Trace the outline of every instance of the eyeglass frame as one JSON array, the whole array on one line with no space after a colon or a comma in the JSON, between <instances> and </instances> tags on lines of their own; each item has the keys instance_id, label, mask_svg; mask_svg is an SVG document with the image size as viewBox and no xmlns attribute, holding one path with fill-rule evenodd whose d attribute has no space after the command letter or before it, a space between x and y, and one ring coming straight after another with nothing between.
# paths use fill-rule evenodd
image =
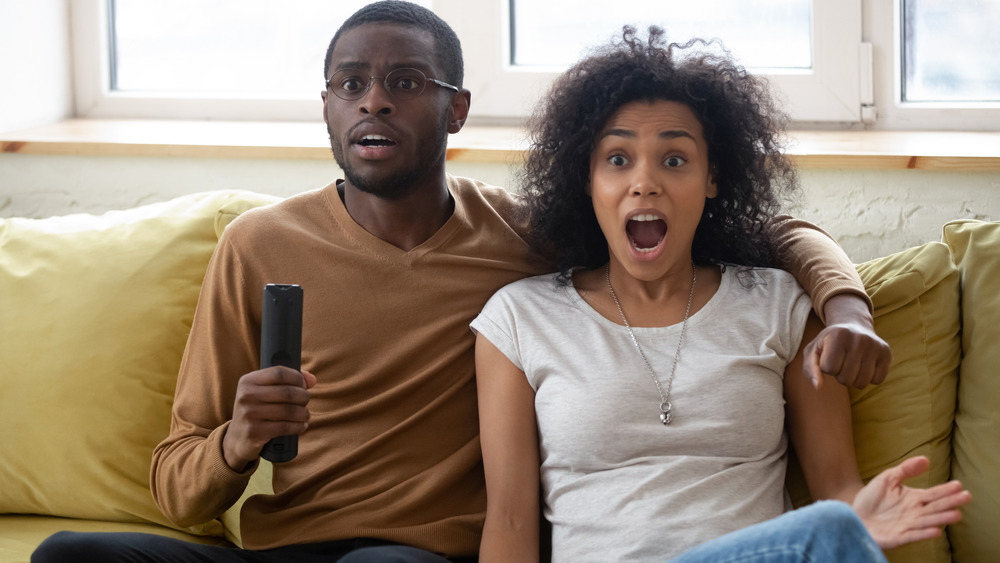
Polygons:
<instances>
[{"instance_id":1,"label":"eyeglass frame","mask_svg":"<svg viewBox=\"0 0 1000 563\"><path fill-rule=\"evenodd\" d=\"M457 93L461 91L458 87L440 80L428 77L424 72L419 69L411 67L404 67L394 69L386 73L382 79L382 84L387 93L394 99L415 99L421 96L426 89L426 82L420 92L408 98L398 96L389 85L388 78L394 73L402 71L413 71L421 75L427 81L441 87L452 90ZM368 94L375 82L376 76L370 74L364 89L356 97L346 98L340 95L345 92L342 88L331 88L332 81L338 74L350 71L350 69L342 69L335 72L331 78L325 81L327 90L332 92L337 97L345 101L356 101L362 99Z\"/></svg>"}]
</instances>

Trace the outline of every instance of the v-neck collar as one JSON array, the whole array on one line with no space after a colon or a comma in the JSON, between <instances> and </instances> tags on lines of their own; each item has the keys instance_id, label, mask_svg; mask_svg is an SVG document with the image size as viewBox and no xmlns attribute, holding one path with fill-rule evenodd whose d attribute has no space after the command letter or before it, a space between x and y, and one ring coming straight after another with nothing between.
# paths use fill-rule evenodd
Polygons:
<instances>
[{"instance_id":1,"label":"v-neck collar","mask_svg":"<svg viewBox=\"0 0 1000 563\"><path fill-rule=\"evenodd\" d=\"M466 219L467 215L462 199L456 196L455 191L449 175L446 185L453 202L452 213L442 226L424 242L409 250L404 250L374 235L362 227L349 213L338 189L341 180L332 183L325 189L327 201L334 219L340 227L344 229L357 244L376 254L408 262L414 261L437 249L453 236L457 229Z\"/></svg>"}]
</instances>

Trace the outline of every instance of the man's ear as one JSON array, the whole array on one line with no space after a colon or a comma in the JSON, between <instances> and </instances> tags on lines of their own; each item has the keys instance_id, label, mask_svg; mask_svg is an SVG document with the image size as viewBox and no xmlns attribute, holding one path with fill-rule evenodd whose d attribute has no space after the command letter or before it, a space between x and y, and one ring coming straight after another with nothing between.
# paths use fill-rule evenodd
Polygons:
<instances>
[{"instance_id":1,"label":"man's ear","mask_svg":"<svg viewBox=\"0 0 1000 563\"><path fill-rule=\"evenodd\" d=\"M327 106L327 95L328 93L326 89L321 92L321 98L323 102L323 107L322 105L323 113L323 119L326 124L329 125L328 121Z\"/></svg>"},{"instance_id":2,"label":"man's ear","mask_svg":"<svg viewBox=\"0 0 1000 563\"><path fill-rule=\"evenodd\" d=\"M457 133L462 129L468 118L471 102L471 92L466 89L461 89L460 91L453 94L451 98L450 115L448 126L448 132L452 134Z\"/></svg>"}]
</instances>

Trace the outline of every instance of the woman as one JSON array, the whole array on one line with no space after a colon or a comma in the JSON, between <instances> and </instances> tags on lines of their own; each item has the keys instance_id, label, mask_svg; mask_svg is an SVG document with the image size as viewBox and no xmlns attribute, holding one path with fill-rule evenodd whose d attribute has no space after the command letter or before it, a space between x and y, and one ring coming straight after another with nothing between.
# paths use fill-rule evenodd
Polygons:
<instances>
[{"instance_id":1,"label":"woman","mask_svg":"<svg viewBox=\"0 0 1000 563\"><path fill-rule=\"evenodd\" d=\"M622 41L572 67L555 85L533 121L534 144L524 175L534 228L553 243L561 273L520 281L497 293L474 323L483 451L489 503L481 549L481 561L530 561L538 558L538 490L528 484L541 481L545 516L552 524L553 560L662 561L708 542L683 557L710 561L735 550L779 547L791 557L882 560L880 549L931 537L961 516L955 508L970 499L957 482L919 491L900 486L902 480L926 470L926 458L912 458L863 487L855 462L846 388L804 378L802 346L823 329L803 292L788 274L774 268L765 224L776 214L783 192L795 188L794 172L779 148L781 118L764 85L724 56L683 52L696 44L663 46L662 31L653 27L645 44L627 27ZM786 425L814 498L838 500L771 520L785 512ZM709 540L758 524L714 542Z\"/></svg>"}]
</instances>

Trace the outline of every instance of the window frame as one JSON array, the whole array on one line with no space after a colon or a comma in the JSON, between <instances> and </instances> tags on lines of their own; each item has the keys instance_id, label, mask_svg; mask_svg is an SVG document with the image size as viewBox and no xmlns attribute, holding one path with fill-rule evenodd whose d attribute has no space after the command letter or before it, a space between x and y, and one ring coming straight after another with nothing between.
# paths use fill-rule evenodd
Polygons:
<instances>
[{"instance_id":1,"label":"window frame","mask_svg":"<svg viewBox=\"0 0 1000 563\"><path fill-rule=\"evenodd\" d=\"M785 104L785 109L797 122L859 122L861 117L860 78L860 50L862 30L861 0L813 0L813 70L763 73ZM461 11L466 0L435 0L434 10L453 26L460 37L476 37L479 41L462 43L466 59L466 87L473 92L473 114L470 123L476 118L501 121L515 119L528 114L534 102L558 73L559 69L519 69L510 67L506 54L510 52L510 13L508 0L493 0L473 18ZM815 25L822 20L823 26Z\"/></svg>"},{"instance_id":2,"label":"window frame","mask_svg":"<svg viewBox=\"0 0 1000 563\"><path fill-rule=\"evenodd\" d=\"M902 0L813 0L814 70L765 74L793 119L793 126L803 128L947 129L993 130L1000 121L1000 104L903 103L901 97L899 18ZM75 115L86 118L108 118L315 121L322 117L319 80L314 99L258 99L253 97L156 95L110 91L106 0L73 0L70 4L72 28ZM471 11L467 0L434 0L434 10L456 30L463 42L466 64L465 87L473 92L469 125L508 125L522 123L539 97L558 73L558 69L512 69L505 60L509 44L509 0L487 0ZM875 112L863 111L864 104L874 104Z\"/></svg>"},{"instance_id":3,"label":"window frame","mask_svg":"<svg viewBox=\"0 0 1000 563\"><path fill-rule=\"evenodd\" d=\"M177 119L205 120L310 121L321 120L323 116L321 94L324 84L317 78L314 100L290 97L263 99L250 96L158 94L111 91L108 29L108 0L75 0L70 3L71 11L74 79L75 87L75 110L78 117L93 118Z\"/></svg>"},{"instance_id":4,"label":"window frame","mask_svg":"<svg viewBox=\"0 0 1000 563\"><path fill-rule=\"evenodd\" d=\"M873 78L877 116L873 128L887 130L945 130L996 131L1000 126L1000 102L903 102L902 35L902 0L866 2L864 18L866 27L865 34L875 47L874 70Z\"/></svg>"}]
</instances>

